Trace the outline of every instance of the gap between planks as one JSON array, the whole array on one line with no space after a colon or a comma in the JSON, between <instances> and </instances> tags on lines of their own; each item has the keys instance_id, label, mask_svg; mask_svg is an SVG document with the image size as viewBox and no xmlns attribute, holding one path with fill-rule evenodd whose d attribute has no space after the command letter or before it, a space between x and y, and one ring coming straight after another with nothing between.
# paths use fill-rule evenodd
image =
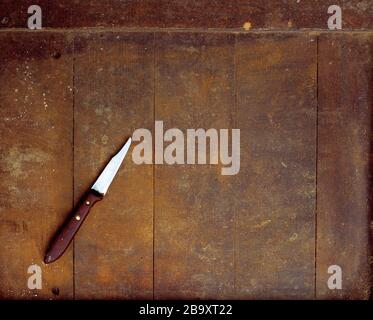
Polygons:
<instances>
[{"instance_id":1,"label":"gap between planks","mask_svg":"<svg viewBox=\"0 0 373 320\"><path fill-rule=\"evenodd\" d=\"M112 32L145 33L178 33L176 32L185 33L211 33L246 34L271 34L275 33L294 34L310 34L314 35L327 34L373 34L373 30L365 29L367 30L358 30L350 29L338 30L312 29L285 30L283 29L261 29L245 30L242 28L206 28L208 29L200 28L149 28L111 27L84 27L80 28L44 28L40 30L32 30L25 28L0 28L0 33L21 33L25 32L36 33L50 32L55 33L91 33Z\"/></svg>"}]
</instances>

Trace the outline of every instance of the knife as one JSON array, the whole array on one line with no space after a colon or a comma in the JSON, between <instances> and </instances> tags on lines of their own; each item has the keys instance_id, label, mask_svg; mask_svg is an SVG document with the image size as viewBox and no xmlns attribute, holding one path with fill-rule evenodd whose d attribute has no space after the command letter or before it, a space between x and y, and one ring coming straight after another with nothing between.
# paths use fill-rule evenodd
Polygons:
<instances>
[{"instance_id":1,"label":"knife","mask_svg":"<svg viewBox=\"0 0 373 320\"><path fill-rule=\"evenodd\" d=\"M131 138L129 138L119 152L114 157L113 156L91 188L81 200L78 206L74 209L72 214L54 237L49 247L45 256L44 261L47 264L56 261L66 250L87 216L90 210L96 202L102 200L120 167L129 149L131 142Z\"/></svg>"}]
</instances>

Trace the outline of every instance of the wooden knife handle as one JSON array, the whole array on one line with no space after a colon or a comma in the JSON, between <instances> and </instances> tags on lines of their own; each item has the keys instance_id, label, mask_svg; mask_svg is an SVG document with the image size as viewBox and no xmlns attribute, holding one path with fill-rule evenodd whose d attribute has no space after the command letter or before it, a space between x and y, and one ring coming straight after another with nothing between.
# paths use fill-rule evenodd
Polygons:
<instances>
[{"instance_id":1,"label":"wooden knife handle","mask_svg":"<svg viewBox=\"0 0 373 320\"><path fill-rule=\"evenodd\" d=\"M90 190L82 199L80 203L74 210L72 215L57 233L53 239L45 256L44 261L47 264L56 261L64 253L67 248L87 216L90 210L96 202L102 200L103 196L94 190L90 189Z\"/></svg>"}]
</instances>

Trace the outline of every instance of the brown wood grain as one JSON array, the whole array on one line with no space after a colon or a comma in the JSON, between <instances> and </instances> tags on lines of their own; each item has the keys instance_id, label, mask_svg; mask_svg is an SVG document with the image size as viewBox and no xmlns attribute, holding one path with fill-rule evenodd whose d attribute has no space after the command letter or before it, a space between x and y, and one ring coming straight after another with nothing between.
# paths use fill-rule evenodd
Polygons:
<instances>
[{"instance_id":1,"label":"brown wood grain","mask_svg":"<svg viewBox=\"0 0 373 320\"><path fill-rule=\"evenodd\" d=\"M0 4L0 28L27 28L27 7L33 4L41 5L43 15L43 27L49 28L114 27L145 28L226 28L230 29L243 28L244 24L249 22L252 29L257 30L267 29L296 30L307 28L327 29L327 21L330 16L327 12L329 5L338 5L342 8L343 30L373 29L373 7L370 0L357 1L353 0L336 0L329 3L322 0L265 1L259 0L248 1L244 0L229 1L213 0L125 0L105 0L75 1L63 0L59 1L37 0L31 2L22 0L3 0Z\"/></svg>"},{"instance_id":2,"label":"brown wood grain","mask_svg":"<svg viewBox=\"0 0 373 320\"><path fill-rule=\"evenodd\" d=\"M139 32L85 30L69 32L22 32L0 31L0 299L134 299L145 298L238 299L289 298L312 299L367 299L371 293L372 238L371 181L372 33L331 34L264 32L257 33L169 31ZM211 128L239 128L241 132L241 168L237 176L221 176L222 165L137 165L132 162L130 149L123 165L104 199L93 208L72 245L59 261L46 266L42 261L51 238L109 160L138 127L153 131L154 120L164 120L164 129ZM193 27L192 23L164 11L161 21L153 1L144 4L149 20L143 21L145 27ZM81 13L82 20L106 26L107 20L95 14L105 6L107 17L116 16L112 26L121 26L120 10L110 9L109 2L91 2L90 19ZM221 19L211 24L212 19L182 3L188 19L196 19L196 26L234 27L237 20L228 20L220 10ZM343 269L343 290L329 290L326 285L328 277L327 267L336 264ZM279 14L267 18L252 18L255 24L268 27L276 16L279 27L293 14L274 2L272 9ZM27 269L33 263L42 267L42 290L27 290ZM133 17L127 17L136 23L143 13L131 1ZM56 15L49 23L63 23ZM71 16L66 16L66 23L74 25ZM219 9L221 4L210 2Z\"/></svg>"},{"instance_id":3,"label":"brown wood grain","mask_svg":"<svg viewBox=\"0 0 373 320\"><path fill-rule=\"evenodd\" d=\"M372 66L373 38L371 34L349 34L345 35L321 35L319 42L319 92L318 169L317 240L317 298L323 299L345 298L343 299L368 299L370 289L370 268L372 252L370 237L371 214L372 136ZM328 269L332 264L342 267L342 290L331 290L327 287Z\"/></svg>"},{"instance_id":4,"label":"brown wood grain","mask_svg":"<svg viewBox=\"0 0 373 320\"><path fill-rule=\"evenodd\" d=\"M97 34L83 33L75 38L75 121L74 158L75 162L74 179L75 185L74 192L76 202L92 184L111 156L115 154L136 128L153 128L153 34L135 33L107 33ZM151 165L134 165L130 151L104 199L93 209L75 239L75 280L76 298L151 298L153 281L153 170Z\"/></svg>"},{"instance_id":5,"label":"brown wood grain","mask_svg":"<svg viewBox=\"0 0 373 320\"><path fill-rule=\"evenodd\" d=\"M291 35L274 34L270 35L239 35L236 49L237 89L237 109L235 126L241 129L241 171L235 182L236 234L236 298L312 298L314 294L315 238L315 205L316 119L317 93L316 80L317 41L315 37L307 34Z\"/></svg>"},{"instance_id":6,"label":"brown wood grain","mask_svg":"<svg viewBox=\"0 0 373 320\"><path fill-rule=\"evenodd\" d=\"M209 298L218 299L232 297L234 293L234 209L232 205L235 192L231 186L236 176L221 176L221 165L174 165L156 165L155 174L155 183L154 288L155 298ZM220 129L232 127L231 113L234 108L234 36L221 34L208 35L199 33L176 33L172 34L156 34L155 118L164 122L165 129L176 128L181 130L202 128L206 130L210 128Z\"/></svg>"},{"instance_id":7,"label":"brown wood grain","mask_svg":"<svg viewBox=\"0 0 373 320\"><path fill-rule=\"evenodd\" d=\"M32 299L71 298L73 294L73 269L71 248L61 260L52 265L44 265L43 260L47 244L54 231L72 209L72 120L73 116L72 101L72 71L71 42L65 35L53 33L43 34L18 33L0 34L1 49L0 54L0 178L0 299ZM35 264L41 267L42 275L42 290L29 290L27 284L29 276L28 267Z\"/></svg>"}]
</instances>

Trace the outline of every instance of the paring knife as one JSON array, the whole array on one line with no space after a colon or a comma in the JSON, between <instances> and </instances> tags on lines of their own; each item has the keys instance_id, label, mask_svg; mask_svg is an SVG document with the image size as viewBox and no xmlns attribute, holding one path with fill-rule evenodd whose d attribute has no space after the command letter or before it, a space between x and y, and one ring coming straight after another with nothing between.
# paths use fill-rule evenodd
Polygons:
<instances>
[{"instance_id":1,"label":"paring knife","mask_svg":"<svg viewBox=\"0 0 373 320\"><path fill-rule=\"evenodd\" d=\"M129 138L125 144L117 154L111 159L89 191L87 193L82 199L80 203L74 210L72 215L57 233L52 241L43 261L47 264L56 261L65 251L87 216L90 210L96 202L102 200L120 167L131 144L131 138Z\"/></svg>"}]
</instances>

